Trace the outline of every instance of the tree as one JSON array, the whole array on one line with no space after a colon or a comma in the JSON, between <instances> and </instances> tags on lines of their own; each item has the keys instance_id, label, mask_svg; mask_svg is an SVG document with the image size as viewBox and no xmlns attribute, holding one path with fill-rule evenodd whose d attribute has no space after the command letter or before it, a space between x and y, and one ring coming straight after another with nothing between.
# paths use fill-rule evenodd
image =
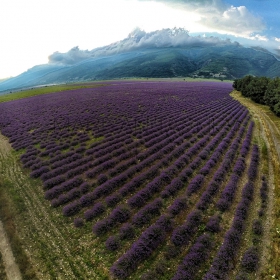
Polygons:
<instances>
[{"instance_id":1,"label":"tree","mask_svg":"<svg viewBox=\"0 0 280 280\"><path fill-rule=\"evenodd\" d=\"M254 102L267 105L271 108L269 109L274 112L278 116L280 116L280 78L278 77L272 80L266 77L260 77L246 76L243 78L234 80L233 86L236 90L241 91L243 96L251 98Z\"/></svg>"},{"instance_id":2,"label":"tree","mask_svg":"<svg viewBox=\"0 0 280 280\"><path fill-rule=\"evenodd\" d=\"M254 77L251 81L249 85L251 87L248 89L248 93L250 97L254 102L262 104L265 104L264 96L268 86L270 79L266 77Z\"/></svg>"},{"instance_id":3,"label":"tree","mask_svg":"<svg viewBox=\"0 0 280 280\"><path fill-rule=\"evenodd\" d=\"M266 106L267 104L273 112L278 111L279 111L279 106L275 106L280 102L280 78L276 78L270 81L267 87L264 98Z\"/></svg>"},{"instance_id":4,"label":"tree","mask_svg":"<svg viewBox=\"0 0 280 280\"><path fill-rule=\"evenodd\" d=\"M236 90L241 91L243 96L249 97L248 94L248 87L251 82L254 78L253 76L249 75L250 76L245 76L245 77L240 79L236 79L233 84L233 86Z\"/></svg>"}]
</instances>

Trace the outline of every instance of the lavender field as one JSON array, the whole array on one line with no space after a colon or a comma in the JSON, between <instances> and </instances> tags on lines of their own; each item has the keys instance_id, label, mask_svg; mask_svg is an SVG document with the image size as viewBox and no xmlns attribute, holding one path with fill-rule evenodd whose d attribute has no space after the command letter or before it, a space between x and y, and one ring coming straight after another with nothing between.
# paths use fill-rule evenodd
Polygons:
<instances>
[{"instance_id":1,"label":"lavender field","mask_svg":"<svg viewBox=\"0 0 280 280\"><path fill-rule=\"evenodd\" d=\"M92 232L92 238L97 238L104 248L104 258L110 264L104 272L104 279L231 279L253 279L260 265L263 222L265 218L269 188L267 179L260 171L260 151L253 139L254 124L247 109L229 95L232 90L231 84L211 82L116 82L103 87L80 89L37 96L0 104L0 130L9 140L13 148L19 152L22 165L32 178L41 180L45 198L54 209L71 222L76 231Z\"/></svg>"}]
</instances>

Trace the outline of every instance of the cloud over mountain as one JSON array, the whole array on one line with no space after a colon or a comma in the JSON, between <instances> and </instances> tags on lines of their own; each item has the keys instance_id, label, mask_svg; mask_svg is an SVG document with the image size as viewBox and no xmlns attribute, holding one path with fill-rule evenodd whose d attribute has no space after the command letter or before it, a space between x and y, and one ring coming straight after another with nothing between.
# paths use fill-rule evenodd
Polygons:
<instances>
[{"instance_id":1,"label":"cloud over mountain","mask_svg":"<svg viewBox=\"0 0 280 280\"><path fill-rule=\"evenodd\" d=\"M81 51L78 46L71 48L67 53L54 52L52 55L49 56L49 61L63 64L74 64L86 59L90 57L90 52L86 50L85 51Z\"/></svg>"},{"instance_id":2,"label":"cloud over mountain","mask_svg":"<svg viewBox=\"0 0 280 280\"><path fill-rule=\"evenodd\" d=\"M223 40L217 37L190 36L187 30L182 28L164 29L148 33L138 28L136 28L131 32L127 38L104 47L94 49L90 51L86 50L80 50L77 46L65 53L56 52L49 56L49 63L53 63L69 65L75 64L81 61L91 58L106 56L130 51L145 48L179 47L190 46L209 46L233 44L238 44L237 42L233 43L229 40Z\"/></svg>"},{"instance_id":3,"label":"cloud over mountain","mask_svg":"<svg viewBox=\"0 0 280 280\"><path fill-rule=\"evenodd\" d=\"M226 78L231 79L242 77L247 74L272 77L280 76L280 62L267 50L256 44L254 48L250 47L247 48L236 42L234 37L230 40L208 35L190 36L189 32L182 28L164 29L148 33L136 27L127 38L109 45L91 50L80 50L77 46L64 53L56 52L49 56L49 63L36 66L18 76L2 82L0 86L0 92L6 90L41 85L66 83L71 82L126 78L131 77L160 78L183 77L210 77L222 79Z\"/></svg>"}]
</instances>

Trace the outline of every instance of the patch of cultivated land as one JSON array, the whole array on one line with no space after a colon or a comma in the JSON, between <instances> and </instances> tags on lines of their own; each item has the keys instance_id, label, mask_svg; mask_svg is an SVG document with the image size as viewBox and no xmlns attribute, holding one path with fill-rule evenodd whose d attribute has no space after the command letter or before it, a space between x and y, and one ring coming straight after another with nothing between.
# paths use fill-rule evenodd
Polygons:
<instances>
[{"instance_id":1,"label":"patch of cultivated land","mask_svg":"<svg viewBox=\"0 0 280 280\"><path fill-rule=\"evenodd\" d=\"M0 104L0 180L1 216L23 279L111 279L116 278L139 279L212 279L216 277L233 279L242 275L250 279L270 279L273 275L277 276L277 234L274 221L278 218L275 204L279 196L276 188L278 177L275 173L279 159L273 149L277 146L278 132L259 111L250 105L251 117L248 111L229 95L232 86L224 83L156 82L115 82L110 86L96 88L87 88L61 93L53 93ZM246 258L252 248L256 261ZM242 102L238 94L233 96Z\"/></svg>"}]
</instances>

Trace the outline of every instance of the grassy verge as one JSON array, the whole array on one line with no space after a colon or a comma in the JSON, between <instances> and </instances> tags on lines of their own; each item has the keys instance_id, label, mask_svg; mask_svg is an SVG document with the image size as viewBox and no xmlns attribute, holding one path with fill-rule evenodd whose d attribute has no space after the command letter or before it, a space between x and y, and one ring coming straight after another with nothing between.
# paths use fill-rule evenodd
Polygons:
<instances>
[{"instance_id":1,"label":"grassy verge","mask_svg":"<svg viewBox=\"0 0 280 280\"><path fill-rule=\"evenodd\" d=\"M268 106L257 104L249 99L243 97L240 92L234 91L231 95L248 108L252 115L259 119L266 135L266 139L261 138L259 142L261 153L263 159L261 168L263 174L268 174L270 168L274 176L270 176L273 181L275 188L270 190L272 192L273 206L273 210L269 219L272 219L270 232L270 241L268 244L268 258L265 266L262 270L261 279L280 279L280 187L280 165L279 160L280 127L280 119L269 110Z\"/></svg>"},{"instance_id":2,"label":"grassy verge","mask_svg":"<svg viewBox=\"0 0 280 280\"><path fill-rule=\"evenodd\" d=\"M27 89L29 90L24 90L6 94L0 95L0 103L3 102L25 98L38 95L57 92L64 91L79 89L84 88L93 88L97 87L104 86L104 84L96 83L88 83L86 84L67 84L61 85L47 86L35 88Z\"/></svg>"}]
</instances>

